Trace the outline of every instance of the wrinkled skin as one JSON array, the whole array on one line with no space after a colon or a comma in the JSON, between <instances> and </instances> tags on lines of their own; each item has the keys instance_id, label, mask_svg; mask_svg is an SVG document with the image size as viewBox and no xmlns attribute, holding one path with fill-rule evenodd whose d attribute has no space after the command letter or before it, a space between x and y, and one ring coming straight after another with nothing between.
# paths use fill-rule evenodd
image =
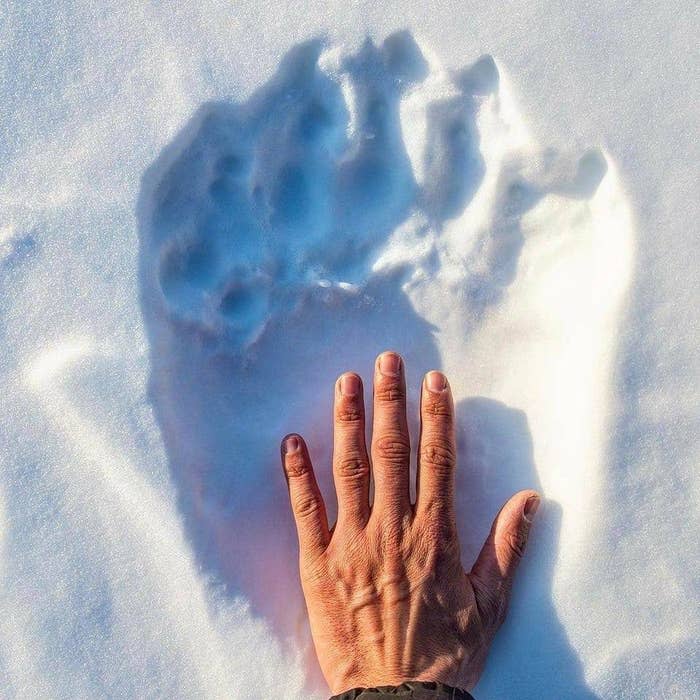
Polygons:
<instances>
[{"instance_id":1,"label":"wrinkled skin","mask_svg":"<svg viewBox=\"0 0 700 700\"><path fill-rule=\"evenodd\" d=\"M329 530L324 503L316 482L307 447L299 434L287 435L282 444L282 458L299 539L301 579L317 655L326 679L334 695L350 688L400 684L409 680L437 681L468 690L479 680L492 639L505 617L515 569L525 550L530 524L540 502L535 491L517 492L502 508L470 573L462 568L454 507L456 456L454 405L449 384L441 372L429 372L424 379L421 394L421 432L419 441L416 504L409 501L410 447L406 415L406 391L403 361L395 352L385 352L377 358L374 375L374 414L370 461L365 442L365 410L361 378L353 373L342 374L335 386L333 475L338 498L337 524ZM370 476L374 481L374 500L370 506Z\"/></svg>"}]
</instances>

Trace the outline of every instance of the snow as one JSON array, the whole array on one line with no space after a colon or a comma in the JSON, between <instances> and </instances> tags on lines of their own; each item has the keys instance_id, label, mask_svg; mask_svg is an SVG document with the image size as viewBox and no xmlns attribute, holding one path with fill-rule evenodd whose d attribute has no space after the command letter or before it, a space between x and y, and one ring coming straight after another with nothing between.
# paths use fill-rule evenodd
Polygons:
<instances>
[{"instance_id":1,"label":"snow","mask_svg":"<svg viewBox=\"0 0 700 700\"><path fill-rule=\"evenodd\" d=\"M697 536L700 498L697 385L700 366L695 249L698 217L697 8L644 3L510 3L508 9L475 3L228 3L211 1L194 4L15 4L1 9L0 36L0 330L5 351L0 362L0 696L21 698L180 697L321 697L296 576L296 546L278 461L278 439L294 429L307 437L332 512L334 505L328 469L331 389L338 372L355 368L368 381L374 355L390 346L406 356L413 426L419 376L435 366L447 372L455 391L460 425L460 533L467 567L503 499L519 488L538 487L545 496L510 612L475 694L477 698L694 698L700 694Z\"/></svg>"}]
</instances>

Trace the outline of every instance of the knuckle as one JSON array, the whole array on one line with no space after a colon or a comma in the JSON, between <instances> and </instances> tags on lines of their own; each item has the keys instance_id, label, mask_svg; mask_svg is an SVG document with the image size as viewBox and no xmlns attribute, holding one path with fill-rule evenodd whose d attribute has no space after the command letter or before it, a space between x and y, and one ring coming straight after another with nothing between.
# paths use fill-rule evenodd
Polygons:
<instances>
[{"instance_id":1,"label":"knuckle","mask_svg":"<svg viewBox=\"0 0 700 700\"><path fill-rule=\"evenodd\" d=\"M387 463L404 465L410 458L410 446L407 437L399 434L379 436L374 445L374 451L376 458Z\"/></svg>"},{"instance_id":2,"label":"knuckle","mask_svg":"<svg viewBox=\"0 0 700 700\"><path fill-rule=\"evenodd\" d=\"M379 403L386 403L391 404L405 402L405 389L402 382L397 378L384 378L375 386L374 399Z\"/></svg>"},{"instance_id":3,"label":"knuckle","mask_svg":"<svg viewBox=\"0 0 700 700\"><path fill-rule=\"evenodd\" d=\"M285 468L287 475L291 478L305 476L309 471L309 466L303 453L288 454L285 459Z\"/></svg>"},{"instance_id":4,"label":"knuckle","mask_svg":"<svg viewBox=\"0 0 700 700\"><path fill-rule=\"evenodd\" d=\"M452 415L452 404L449 397L441 395L437 396L424 394L422 407L424 415L434 420L447 423Z\"/></svg>"},{"instance_id":5,"label":"knuckle","mask_svg":"<svg viewBox=\"0 0 700 700\"><path fill-rule=\"evenodd\" d=\"M355 424L361 422L364 414L363 411L362 406L353 400L342 400L336 408L336 421L341 424Z\"/></svg>"},{"instance_id":6,"label":"knuckle","mask_svg":"<svg viewBox=\"0 0 700 700\"><path fill-rule=\"evenodd\" d=\"M430 440L425 442L421 445L420 454L421 464L448 470L454 467L456 462L456 457L454 449L447 441Z\"/></svg>"},{"instance_id":7,"label":"knuckle","mask_svg":"<svg viewBox=\"0 0 700 700\"><path fill-rule=\"evenodd\" d=\"M504 534L503 540L504 544L508 551L518 559L522 558L525 552L527 541L527 533L522 529L518 530L510 530Z\"/></svg>"},{"instance_id":8,"label":"knuckle","mask_svg":"<svg viewBox=\"0 0 700 700\"><path fill-rule=\"evenodd\" d=\"M358 455L346 455L337 461L337 465L336 470L339 477L346 480L361 480L369 475L369 464L367 459Z\"/></svg>"},{"instance_id":9,"label":"knuckle","mask_svg":"<svg viewBox=\"0 0 700 700\"><path fill-rule=\"evenodd\" d=\"M320 511L321 505L320 500L316 494L312 493L303 493L295 496L293 504L294 512L302 519L307 519L316 515Z\"/></svg>"}]
</instances>

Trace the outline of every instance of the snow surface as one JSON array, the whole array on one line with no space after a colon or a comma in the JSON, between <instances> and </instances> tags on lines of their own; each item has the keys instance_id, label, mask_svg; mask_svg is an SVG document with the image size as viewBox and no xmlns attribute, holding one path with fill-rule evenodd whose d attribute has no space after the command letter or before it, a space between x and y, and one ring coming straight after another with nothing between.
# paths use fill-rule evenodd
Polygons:
<instances>
[{"instance_id":1,"label":"snow surface","mask_svg":"<svg viewBox=\"0 0 700 700\"><path fill-rule=\"evenodd\" d=\"M295 565L295 542L278 463L278 440L292 429L306 435L332 510L328 472L331 386L339 371L357 369L368 380L373 356L389 346L403 352L414 390L423 371L440 366L452 379L460 420L460 528L467 567L502 500L518 488L537 487L546 495L511 609L475 695L479 698L693 698L699 695L698 530L699 520L697 237L698 191L696 9L644 3L511 3L509 8L445 2L418 7L406 3L120 4L114 6L19 4L0 8L0 283L2 424L0 439L0 696L17 698L142 697L220 698L323 697L313 665Z\"/></svg>"}]
</instances>

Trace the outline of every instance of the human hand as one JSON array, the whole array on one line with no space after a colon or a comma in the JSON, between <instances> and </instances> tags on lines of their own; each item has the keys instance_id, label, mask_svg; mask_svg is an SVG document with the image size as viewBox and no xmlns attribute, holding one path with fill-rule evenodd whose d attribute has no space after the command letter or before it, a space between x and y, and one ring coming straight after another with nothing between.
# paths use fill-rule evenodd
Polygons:
<instances>
[{"instance_id":1,"label":"human hand","mask_svg":"<svg viewBox=\"0 0 700 700\"><path fill-rule=\"evenodd\" d=\"M365 413L361 378L353 373L342 374L335 385L333 471L338 501L338 519L331 530L305 442L296 433L286 436L282 444L282 458L299 539L301 580L319 663L333 694L357 687L397 685L410 680L439 682L469 691L479 680L492 639L505 617L515 570L524 552L531 523L540 501L536 491L524 490L512 496L497 515L482 550L469 573L462 568L454 507L454 482L456 455L454 406L448 381L439 371L426 374L421 391L416 504L411 504L409 492L410 446L406 415L406 391L403 361L395 352L385 352L377 358L374 374L374 409L370 464L365 442ZM370 473L374 481L374 502L369 502Z\"/></svg>"}]
</instances>

